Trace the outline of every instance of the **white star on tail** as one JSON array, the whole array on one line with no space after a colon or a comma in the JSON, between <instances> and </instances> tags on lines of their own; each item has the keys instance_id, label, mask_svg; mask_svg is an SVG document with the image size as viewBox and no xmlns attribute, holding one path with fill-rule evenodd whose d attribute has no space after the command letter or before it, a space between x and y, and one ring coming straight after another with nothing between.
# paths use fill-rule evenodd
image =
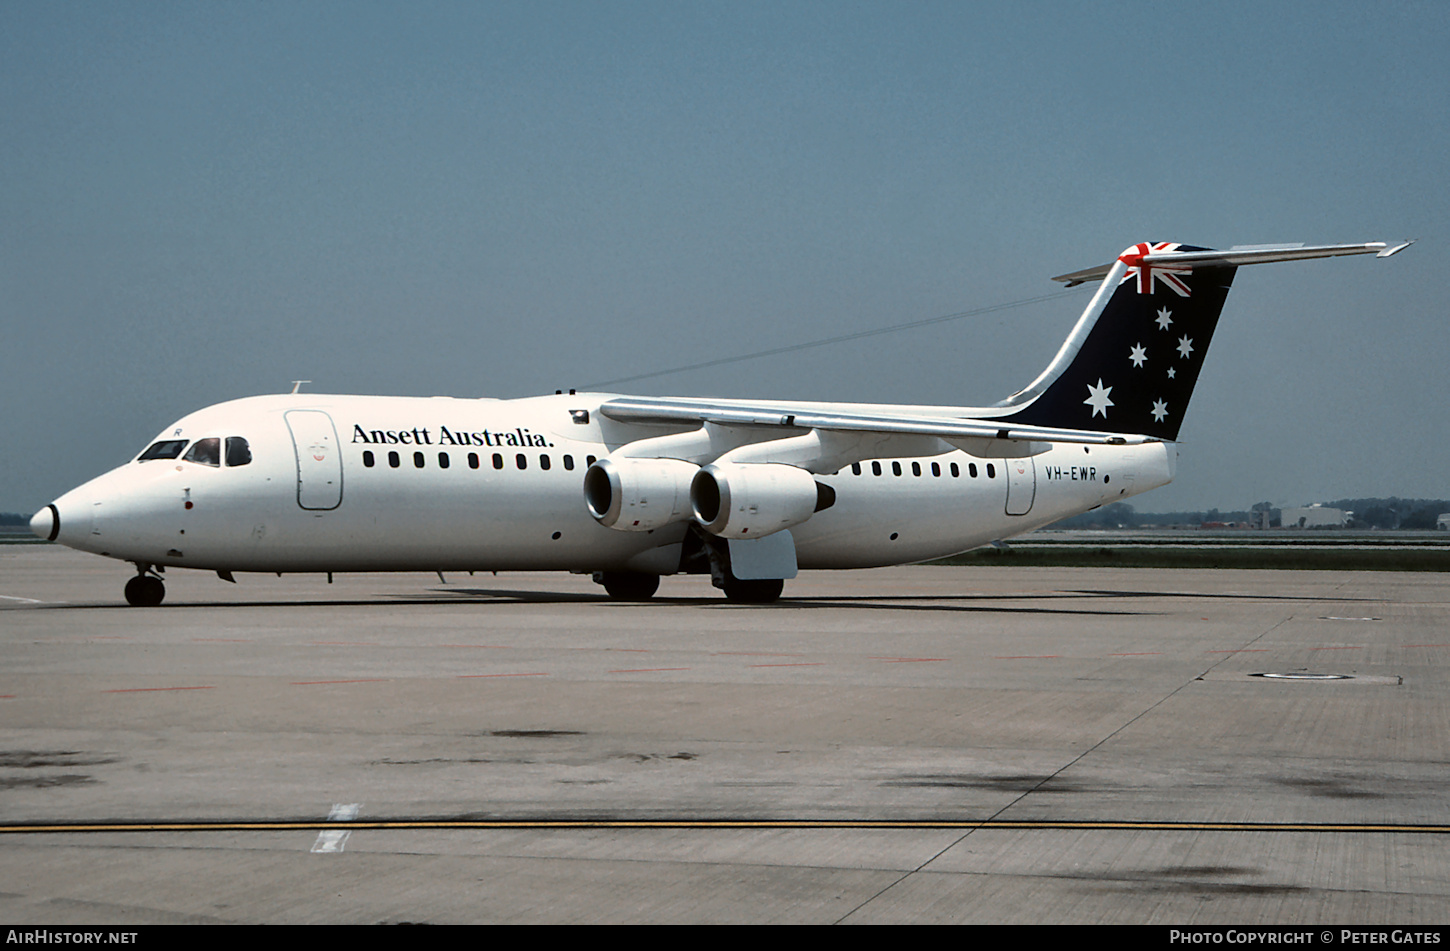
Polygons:
<instances>
[{"instance_id":1,"label":"white star on tail","mask_svg":"<svg viewBox=\"0 0 1450 951\"><path fill-rule=\"evenodd\" d=\"M1187 359L1193 351L1192 342L1186 335L1180 338L1177 350L1183 358Z\"/></svg>"},{"instance_id":2,"label":"white star on tail","mask_svg":"<svg viewBox=\"0 0 1450 951\"><path fill-rule=\"evenodd\" d=\"M1106 418L1107 414L1107 407L1116 405L1109 398L1112 386L1105 387L1100 377L1096 387L1089 385L1090 397L1083 402L1092 407L1092 416L1094 417L1100 414Z\"/></svg>"},{"instance_id":3,"label":"white star on tail","mask_svg":"<svg viewBox=\"0 0 1450 951\"><path fill-rule=\"evenodd\" d=\"M1140 344L1135 344L1131 351L1129 359L1135 367L1142 367L1146 360L1146 349Z\"/></svg>"},{"instance_id":4,"label":"white star on tail","mask_svg":"<svg viewBox=\"0 0 1450 951\"><path fill-rule=\"evenodd\" d=\"M1155 422L1162 422L1168 413L1166 402L1161 400L1154 401L1152 412Z\"/></svg>"},{"instance_id":5,"label":"white star on tail","mask_svg":"<svg viewBox=\"0 0 1450 951\"><path fill-rule=\"evenodd\" d=\"M1156 322L1162 330L1166 331L1171 323L1171 312L1166 306L1157 312L1157 317Z\"/></svg>"}]
</instances>

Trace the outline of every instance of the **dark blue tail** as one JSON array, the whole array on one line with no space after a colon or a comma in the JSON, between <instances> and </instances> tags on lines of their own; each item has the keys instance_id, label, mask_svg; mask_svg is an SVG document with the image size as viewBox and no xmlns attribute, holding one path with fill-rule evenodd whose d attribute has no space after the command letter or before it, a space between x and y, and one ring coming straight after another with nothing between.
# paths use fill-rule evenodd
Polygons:
<instances>
[{"instance_id":1,"label":"dark blue tail","mask_svg":"<svg viewBox=\"0 0 1450 951\"><path fill-rule=\"evenodd\" d=\"M1004 421L1050 427L1145 435L1175 441L1237 267L1142 263L1144 255L1207 250L1183 245L1144 243L1129 249L1108 270L1102 286L1052 365L1032 385L1002 403Z\"/></svg>"}]
</instances>

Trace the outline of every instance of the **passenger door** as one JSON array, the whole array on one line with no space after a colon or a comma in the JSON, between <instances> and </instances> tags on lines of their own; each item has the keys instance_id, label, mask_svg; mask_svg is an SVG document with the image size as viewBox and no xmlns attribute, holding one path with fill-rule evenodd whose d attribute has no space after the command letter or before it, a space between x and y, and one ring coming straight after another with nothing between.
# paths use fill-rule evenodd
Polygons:
<instances>
[{"instance_id":1,"label":"passenger door","mask_svg":"<svg viewBox=\"0 0 1450 951\"><path fill-rule=\"evenodd\" d=\"M1005 511L1007 515L1025 515L1031 510L1035 497L1035 462L1032 456L1017 458L1008 458L1003 460L1008 482L1008 487Z\"/></svg>"},{"instance_id":2,"label":"passenger door","mask_svg":"<svg viewBox=\"0 0 1450 951\"><path fill-rule=\"evenodd\" d=\"M333 422L326 412L316 410L295 410L286 412L284 417L291 433L297 460L297 497L300 508L310 510L331 510L340 506L343 485L340 447Z\"/></svg>"}]
</instances>

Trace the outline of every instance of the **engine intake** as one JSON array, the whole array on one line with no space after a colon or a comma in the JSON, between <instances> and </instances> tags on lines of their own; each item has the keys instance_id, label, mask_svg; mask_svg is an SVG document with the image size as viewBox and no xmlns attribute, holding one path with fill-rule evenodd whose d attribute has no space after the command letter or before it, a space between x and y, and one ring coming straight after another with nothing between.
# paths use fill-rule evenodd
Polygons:
<instances>
[{"instance_id":1,"label":"engine intake","mask_svg":"<svg viewBox=\"0 0 1450 951\"><path fill-rule=\"evenodd\" d=\"M708 464L696 473L689 489L694 518L710 533L729 538L760 537L785 529L809 519L813 513L834 504L836 494L827 486L817 483L811 473L794 466L774 463Z\"/></svg>"},{"instance_id":2,"label":"engine intake","mask_svg":"<svg viewBox=\"0 0 1450 951\"><path fill-rule=\"evenodd\" d=\"M689 498L691 479L699 468L695 464L673 459L627 459L601 459L590 466L584 477L584 497L591 515L604 526L623 531L648 531L691 517Z\"/></svg>"}]
</instances>

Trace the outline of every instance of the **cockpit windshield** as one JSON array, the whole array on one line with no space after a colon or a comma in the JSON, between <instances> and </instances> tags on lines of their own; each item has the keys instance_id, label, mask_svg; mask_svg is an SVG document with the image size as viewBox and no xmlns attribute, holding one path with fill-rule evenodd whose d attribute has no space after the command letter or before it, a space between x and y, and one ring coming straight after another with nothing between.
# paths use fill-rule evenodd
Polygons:
<instances>
[{"instance_id":1,"label":"cockpit windshield","mask_svg":"<svg viewBox=\"0 0 1450 951\"><path fill-rule=\"evenodd\" d=\"M179 458L189 444L191 448L184 457L184 461L215 467L222 466L222 439L218 437L207 437L192 443L185 439L165 440L154 443L139 456L136 461L166 460ZM225 437L225 463L228 468L249 465L253 459L248 439L238 436Z\"/></svg>"},{"instance_id":2,"label":"cockpit windshield","mask_svg":"<svg viewBox=\"0 0 1450 951\"><path fill-rule=\"evenodd\" d=\"M183 439L181 440L165 440L156 442L149 447L139 456L137 461L147 461L161 459L173 459L180 455L188 441Z\"/></svg>"},{"instance_id":3,"label":"cockpit windshield","mask_svg":"<svg viewBox=\"0 0 1450 951\"><path fill-rule=\"evenodd\" d=\"M216 437L208 437L195 442L190 450L184 457L185 461L216 467L220 466L220 439Z\"/></svg>"},{"instance_id":4,"label":"cockpit windshield","mask_svg":"<svg viewBox=\"0 0 1450 951\"><path fill-rule=\"evenodd\" d=\"M226 439L226 466L231 467L246 465L253 461L248 441L243 437L233 436Z\"/></svg>"}]
</instances>

